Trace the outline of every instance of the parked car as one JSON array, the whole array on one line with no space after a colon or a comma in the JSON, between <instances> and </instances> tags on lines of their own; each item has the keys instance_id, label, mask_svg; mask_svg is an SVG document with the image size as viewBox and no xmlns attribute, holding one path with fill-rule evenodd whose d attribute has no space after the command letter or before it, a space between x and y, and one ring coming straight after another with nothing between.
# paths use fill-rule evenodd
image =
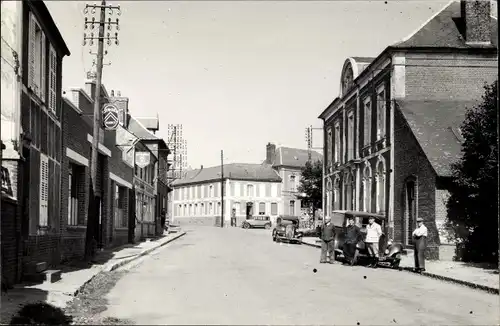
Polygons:
<instances>
[{"instance_id":1,"label":"parked car","mask_svg":"<svg viewBox=\"0 0 500 326\"><path fill-rule=\"evenodd\" d=\"M260 215L258 216L254 216L249 219L247 219L242 223L242 227L246 229L255 228L261 228L270 229L272 225L271 221L269 216L264 216Z\"/></svg>"},{"instance_id":2,"label":"parked car","mask_svg":"<svg viewBox=\"0 0 500 326\"><path fill-rule=\"evenodd\" d=\"M370 217L374 218L376 223L380 224L383 233L379 241L379 265L387 265L393 268L398 268L401 260L401 255L405 253L405 251L402 244L393 242L393 240L387 238L388 228L386 216L377 214L363 212L349 211L334 211L332 214L332 222L337 230L334 246L337 258L343 257L343 246L345 234L345 229L347 225L349 217L354 217L355 222L360 228L363 235L363 238L357 245L354 261L362 261L368 257L368 252L364 240L366 236L366 229Z\"/></svg>"},{"instance_id":3,"label":"parked car","mask_svg":"<svg viewBox=\"0 0 500 326\"><path fill-rule=\"evenodd\" d=\"M281 216L277 218L277 223L275 228L273 229L272 236L273 241L278 242L285 241L291 243L295 243L302 244L302 233L298 231L298 227L300 222L300 218L293 216Z\"/></svg>"}]
</instances>

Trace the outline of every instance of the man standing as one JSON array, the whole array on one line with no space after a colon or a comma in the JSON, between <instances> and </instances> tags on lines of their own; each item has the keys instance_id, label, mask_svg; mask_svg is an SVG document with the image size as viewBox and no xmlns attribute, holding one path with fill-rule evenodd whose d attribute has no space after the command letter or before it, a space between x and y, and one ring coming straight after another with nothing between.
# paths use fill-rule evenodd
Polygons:
<instances>
[{"instance_id":1,"label":"man standing","mask_svg":"<svg viewBox=\"0 0 500 326\"><path fill-rule=\"evenodd\" d=\"M371 262L369 265L369 267L377 268L379 256L379 240L382 233L381 226L377 223L376 223L374 217L369 217L369 223L367 227L367 231L365 243L369 254L371 258Z\"/></svg>"},{"instance_id":2,"label":"man standing","mask_svg":"<svg viewBox=\"0 0 500 326\"><path fill-rule=\"evenodd\" d=\"M334 242L335 238L335 227L331 222L331 218L326 215L324 223L320 230L321 248L321 252L320 263L327 263L327 252L329 256L329 264L333 264L335 261Z\"/></svg>"},{"instance_id":3,"label":"man standing","mask_svg":"<svg viewBox=\"0 0 500 326\"><path fill-rule=\"evenodd\" d=\"M417 228L413 231L412 235L414 244L414 251L415 271L420 272L425 271L425 251L427 243L427 237L428 231L426 227L423 222L423 218L417 218Z\"/></svg>"},{"instance_id":4,"label":"man standing","mask_svg":"<svg viewBox=\"0 0 500 326\"><path fill-rule=\"evenodd\" d=\"M355 255L357 243L360 241L362 235L359 226L355 225L355 221L354 217L348 217L348 225L346 229L345 236L345 241L343 247L344 255L346 259L346 262L352 266L355 262Z\"/></svg>"}]
</instances>

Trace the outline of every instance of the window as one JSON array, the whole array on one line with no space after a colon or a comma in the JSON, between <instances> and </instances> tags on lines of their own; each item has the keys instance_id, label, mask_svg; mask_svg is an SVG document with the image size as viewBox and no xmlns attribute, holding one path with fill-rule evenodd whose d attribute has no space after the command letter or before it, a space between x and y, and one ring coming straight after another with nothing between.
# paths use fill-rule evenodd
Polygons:
<instances>
[{"instance_id":1,"label":"window","mask_svg":"<svg viewBox=\"0 0 500 326\"><path fill-rule=\"evenodd\" d=\"M340 125L337 121L337 123L335 123L335 139L334 152L334 156L335 162L340 162L341 143L341 136L340 129Z\"/></svg>"},{"instance_id":2,"label":"window","mask_svg":"<svg viewBox=\"0 0 500 326\"><path fill-rule=\"evenodd\" d=\"M277 184L272 184L271 187L271 196L273 197L277 197L278 195L278 188Z\"/></svg>"},{"instance_id":3,"label":"window","mask_svg":"<svg viewBox=\"0 0 500 326\"><path fill-rule=\"evenodd\" d=\"M383 161L379 161L377 165L376 174L377 190L376 188L377 196L377 213L385 213L385 169Z\"/></svg>"},{"instance_id":4,"label":"window","mask_svg":"<svg viewBox=\"0 0 500 326\"><path fill-rule=\"evenodd\" d=\"M289 179L290 181L289 185L289 189L291 192L295 192L296 190L296 179L295 175L291 175Z\"/></svg>"},{"instance_id":5,"label":"window","mask_svg":"<svg viewBox=\"0 0 500 326\"><path fill-rule=\"evenodd\" d=\"M230 196L235 196L235 186L234 182L229 182L230 192Z\"/></svg>"},{"instance_id":6,"label":"window","mask_svg":"<svg viewBox=\"0 0 500 326\"><path fill-rule=\"evenodd\" d=\"M179 204L177 208L179 209L177 209L177 213L176 215L178 216L182 216L182 205Z\"/></svg>"},{"instance_id":7,"label":"window","mask_svg":"<svg viewBox=\"0 0 500 326\"><path fill-rule=\"evenodd\" d=\"M293 200L292 199L289 203L289 212L290 216L295 216L295 201Z\"/></svg>"},{"instance_id":8,"label":"window","mask_svg":"<svg viewBox=\"0 0 500 326\"><path fill-rule=\"evenodd\" d=\"M217 214L222 214L221 207L221 202L218 202L217 205Z\"/></svg>"},{"instance_id":9,"label":"window","mask_svg":"<svg viewBox=\"0 0 500 326\"><path fill-rule=\"evenodd\" d=\"M354 79L352 67L349 65L345 71L344 74L342 82L342 96L344 96L351 87L353 84L353 79Z\"/></svg>"},{"instance_id":10,"label":"window","mask_svg":"<svg viewBox=\"0 0 500 326\"><path fill-rule=\"evenodd\" d=\"M328 127L327 134L326 152L327 162L326 160L326 165L329 166L333 161L333 153L332 148L333 150L332 138L333 140L332 129Z\"/></svg>"},{"instance_id":11,"label":"window","mask_svg":"<svg viewBox=\"0 0 500 326\"><path fill-rule=\"evenodd\" d=\"M198 205L196 204L194 204L194 214L196 217L199 213L198 209Z\"/></svg>"},{"instance_id":12,"label":"window","mask_svg":"<svg viewBox=\"0 0 500 326\"><path fill-rule=\"evenodd\" d=\"M48 200L49 184L48 186L49 180L49 163L48 158L45 154L40 154L40 172L39 195L39 226L48 226Z\"/></svg>"},{"instance_id":13,"label":"window","mask_svg":"<svg viewBox=\"0 0 500 326\"><path fill-rule=\"evenodd\" d=\"M354 126L354 115L352 110L348 115L348 125L347 127L348 131L348 136L347 134L348 139L347 154L347 159L348 161L354 159L354 137L355 133Z\"/></svg>"},{"instance_id":14,"label":"window","mask_svg":"<svg viewBox=\"0 0 500 326\"><path fill-rule=\"evenodd\" d=\"M372 176L371 169L369 165L368 165L364 167L363 176L363 210L366 212L371 212L371 196Z\"/></svg>"},{"instance_id":15,"label":"window","mask_svg":"<svg viewBox=\"0 0 500 326\"><path fill-rule=\"evenodd\" d=\"M46 99L45 97L46 61L46 37L33 13L30 12L29 34L28 57L28 86L44 103Z\"/></svg>"},{"instance_id":16,"label":"window","mask_svg":"<svg viewBox=\"0 0 500 326\"><path fill-rule=\"evenodd\" d=\"M214 215L213 204L214 203L209 203L209 215Z\"/></svg>"},{"instance_id":17,"label":"window","mask_svg":"<svg viewBox=\"0 0 500 326\"><path fill-rule=\"evenodd\" d=\"M271 215L275 216L278 215L278 207L277 203L271 203Z\"/></svg>"},{"instance_id":18,"label":"window","mask_svg":"<svg viewBox=\"0 0 500 326\"><path fill-rule=\"evenodd\" d=\"M190 217L193 216L193 213L192 208L193 210L192 204L189 204L189 215Z\"/></svg>"},{"instance_id":19,"label":"window","mask_svg":"<svg viewBox=\"0 0 500 326\"><path fill-rule=\"evenodd\" d=\"M247 187L247 196L251 197L254 196L253 190L253 186L252 184L248 184Z\"/></svg>"},{"instance_id":20,"label":"window","mask_svg":"<svg viewBox=\"0 0 500 326\"><path fill-rule=\"evenodd\" d=\"M77 175L74 173L73 168L71 163L70 165L68 177L68 183L69 181L68 188L69 191L68 196L68 225L78 225L78 199L77 192L78 186L76 180Z\"/></svg>"},{"instance_id":21,"label":"window","mask_svg":"<svg viewBox=\"0 0 500 326\"><path fill-rule=\"evenodd\" d=\"M265 205L266 206L264 202L260 202L259 205L259 215L265 215L266 213L266 209Z\"/></svg>"},{"instance_id":22,"label":"window","mask_svg":"<svg viewBox=\"0 0 500 326\"><path fill-rule=\"evenodd\" d=\"M259 185L260 189L260 195L261 197L265 197L266 195L266 184L262 183Z\"/></svg>"},{"instance_id":23,"label":"window","mask_svg":"<svg viewBox=\"0 0 500 326\"><path fill-rule=\"evenodd\" d=\"M377 93L377 140L383 139L385 136L386 108L386 99L385 90L382 86Z\"/></svg>"},{"instance_id":24,"label":"window","mask_svg":"<svg viewBox=\"0 0 500 326\"><path fill-rule=\"evenodd\" d=\"M339 210L340 208L340 179L337 175L334 180L333 191L334 196L333 201L333 209L335 210Z\"/></svg>"},{"instance_id":25,"label":"window","mask_svg":"<svg viewBox=\"0 0 500 326\"><path fill-rule=\"evenodd\" d=\"M243 187L240 183L240 185L236 182L232 183L234 184L234 196L237 197L242 196L243 192L243 188L241 187Z\"/></svg>"},{"instance_id":26,"label":"window","mask_svg":"<svg viewBox=\"0 0 500 326\"><path fill-rule=\"evenodd\" d=\"M49 56L49 70L48 79L49 77L48 84L48 107L57 117L57 102L56 97L57 91L56 93L57 87L57 54L55 50L52 45L50 45Z\"/></svg>"},{"instance_id":27,"label":"window","mask_svg":"<svg viewBox=\"0 0 500 326\"><path fill-rule=\"evenodd\" d=\"M370 144L371 132L371 102L369 98L366 98L364 102L364 144L365 146Z\"/></svg>"},{"instance_id":28,"label":"window","mask_svg":"<svg viewBox=\"0 0 500 326\"><path fill-rule=\"evenodd\" d=\"M115 227L119 228L123 228L127 227L128 223L126 214L125 213L125 205L127 200L125 195L126 193L126 188L116 185L115 186L115 207L114 205L115 211Z\"/></svg>"},{"instance_id":29,"label":"window","mask_svg":"<svg viewBox=\"0 0 500 326\"><path fill-rule=\"evenodd\" d=\"M344 192L345 204L343 208L344 209L349 210L353 210L354 205L354 201L355 195L354 196L355 189L354 184L355 186L354 177L351 173L345 173L344 176Z\"/></svg>"},{"instance_id":30,"label":"window","mask_svg":"<svg viewBox=\"0 0 500 326\"><path fill-rule=\"evenodd\" d=\"M210 185L209 188L209 198L212 198L214 196L214 192L213 185Z\"/></svg>"}]
</instances>

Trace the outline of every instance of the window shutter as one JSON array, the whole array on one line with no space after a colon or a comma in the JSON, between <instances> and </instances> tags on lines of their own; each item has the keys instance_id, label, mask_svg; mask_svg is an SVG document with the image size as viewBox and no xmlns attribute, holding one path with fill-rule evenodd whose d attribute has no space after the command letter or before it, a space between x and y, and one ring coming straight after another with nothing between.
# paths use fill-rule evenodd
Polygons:
<instances>
[{"instance_id":1,"label":"window shutter","mask_svg":"<svg viewBox=\"0 0 500 326\"><path fill-rule=\"evenodd\" d=\"M28 58L28 87L34 90L35 88L35 51L36 29L36 20L33 14L30 12L29 33Z\"/></svg>"},{"instance_id":2,"label":"window shutter","mask_svg":"<svg viewBox=\"0 0 500 326\"><path fill-rule=\"evenodd\" d=\"M41 65L41 72L40 70L41 75L40 84L40 89L39 91L40 97L43 103L46 103L46 68L47 64L46 55L46 38L44 33L42 31L41 36L41 54L40 58L41 62L40 67Z\"/></svg>"},{"instance_id":3,"label":"window shutter","mask_svg":"<svg viewBox=\"0 0 500 326\"><path fill-rule=\"evenodd\" d=\"M57 81L56 79L57 73L56 75L57 69L57 54L53 46L51 45L50 44L49 59L49 98L48 102L49 104L48 106L51 111L55 114L56 114L56 109L57 105L56 100L56 89L57 89L56 85Z\"/></svg>"},{"instance_id":4,"label":"window shutter","mask_svg":"<svg viewBox=\"0 0 500 326\"><path fill-rule=\"evenodd\" d=\"M40 204L39 223L40 226L47 226L48 216L48 181L49 167L48 158L46 155L40 154L40 184L39 182L40 192L39 190L40 195L39 206Z\"/></svg>"}]
</instances>

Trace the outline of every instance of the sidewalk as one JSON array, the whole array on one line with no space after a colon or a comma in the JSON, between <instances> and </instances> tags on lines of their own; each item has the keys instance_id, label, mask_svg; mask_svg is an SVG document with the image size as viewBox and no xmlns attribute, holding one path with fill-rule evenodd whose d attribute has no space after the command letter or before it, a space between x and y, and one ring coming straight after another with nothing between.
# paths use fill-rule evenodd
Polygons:
<instances>
[{"instance_id":1,"label":"sidewalk","mask_svg":"<svg viewBox=\"0 0 500 326\"><path fill-rule=\"evenodd\" d=\"M78 268L66 266L62 266L62 271L61 280L54 283L31 285L18 284L6 294L2 293L1 304L1 324L8 324L11 318L23 305L40 301L48 303L60 308L64 308L79 292L89 282L99 273L112 271L143 256L148 254L174 240L183 236L187 233L179 229L176 233L171 233L159 239L140 243L135 246L126 245L120 248L116 248L102 251L98 253L95 259L96 263L89 267L85 268Z\"/></svg>"},{"instance_id":2,"label":"sidewalk","mask_svg":"<svg viewBox=\"0 0 500 326\"><path fill-rule=\"evenodd\" d=\"M499 294L499 277L498 270L481 268L472 266L466 263L454 261L426 261L426 271L421 274L425 276L459 284L486 291L495 294ZM413 271L414 263L413 250L408 250L408 254L402 256L400 267L407 271ZM304 238L302 242L307 245L320 248L319 238Z\"/></svg>"}]
</instances>

